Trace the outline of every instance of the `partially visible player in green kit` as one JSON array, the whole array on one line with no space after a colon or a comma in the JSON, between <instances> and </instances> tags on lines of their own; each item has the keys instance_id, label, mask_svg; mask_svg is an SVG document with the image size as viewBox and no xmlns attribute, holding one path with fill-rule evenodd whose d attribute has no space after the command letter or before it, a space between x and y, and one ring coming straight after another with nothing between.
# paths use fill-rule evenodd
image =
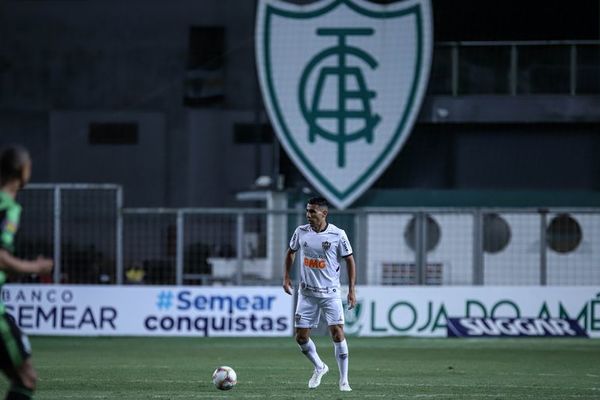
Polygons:
<instances>
[{"instance_id":1,"label":"partially visible player in green kit","mask_svg":"<svg viewBox=\"0 0 600 400\"><path fill-rule=\"evenodd\" d=\"M0 151L0 293L6 280L6 273L37 274L46 274L51 272L53 265L53 261L49 259L40 257L34 260L23 260L12 255L13 249L14 236L18 228L21 211L21 206L14 200L17 194L25 185L29 181L31 173L31 160L27 150L19 146L12 146ZM27 337L17 326L13 317L6 312L4 304L0 301L0 368L10 381L11 385L5 399L14 400L31 399L36 386L37 376L31 360L31 348Z\"/></svg>"}]
</instances>

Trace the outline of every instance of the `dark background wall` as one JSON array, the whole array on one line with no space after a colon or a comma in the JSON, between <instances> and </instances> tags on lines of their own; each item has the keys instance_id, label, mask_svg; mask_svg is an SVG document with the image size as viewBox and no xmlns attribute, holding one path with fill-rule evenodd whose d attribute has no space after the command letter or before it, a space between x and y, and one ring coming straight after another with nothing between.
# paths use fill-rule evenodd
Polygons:
<instances>
[{"instance_id":1,"label":"dark background wall","mask_svg":"<svg viewBox=\"0 0 600 400\"><path fill-rule=\"evenodd\" d=\"M294 191L308 185L274 140L260 99L254 64L254 2L229 0L131 1L6 0L0 3L0 143L21 142L30 148L35 159L34 182L90 182L109 181L125 185L126 206L213 206L238 205L236 193L253 188L258 175L281 176L285 189ZM416 189L423 190L512 190L516 189L597 191L600 180L600 124L600 14L598 1L490 2L470 0L433 0L435 49L430 88L414 131L394 162L374 185L374 190ZM520 50L518 84L512 93L509 71L510 47L485 47L461 48L458 82L451 81L451 41L520 41L524 40L597 41L578 46L578 74L571 86L570 45L541 47L539 51ZM92 124L135 124L137 133L124 143L119 141L119 128L107 128L100 144L91 137Z\"/></svg>"},{"instance_id":2,"label":"dark background wall","mask_svg":"<svg viewBox=\"0 0 600 400\"><path fill-rule=\"evenodd\" d=\"M433 0L434 20L434 28L436 32L436 41L478 41L519 40L587 40L598 39L600 34L598 22L600 11L599 2L595 0L577 0L569 2L557 0L550 0L542 2L511 0L499 1L457 0Z\"/></svg>"}]
</instances>

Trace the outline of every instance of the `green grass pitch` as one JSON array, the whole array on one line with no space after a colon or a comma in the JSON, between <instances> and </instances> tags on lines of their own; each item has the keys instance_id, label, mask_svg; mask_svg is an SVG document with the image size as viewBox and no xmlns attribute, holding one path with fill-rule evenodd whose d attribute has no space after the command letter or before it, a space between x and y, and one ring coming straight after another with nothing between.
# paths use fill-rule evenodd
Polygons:
<instances>
[{"instance_id":1,"label":"green grass pitch","mask_svg":"<svg viewBox=\"0 0 600 400\"><path fill-rule=\"evenodd\" d=\"M291 338L106 338L32 337L34 359L40 378L35 399L347 399L600 399L600 341L580 339L469 340L457 339L349 338L350 358L350 381L354 392L340 393L337 386L338 374L330 338L318 336L314 338L321 356L331 369L319 388L310 391L306 385L313 369ZM232 391L220 392L211 385L210 378L213 370L220 365L231 365L238 373L238 384ZM0 399L7 386L7 379L0 379Z\"/></svg>"}]
</instances>

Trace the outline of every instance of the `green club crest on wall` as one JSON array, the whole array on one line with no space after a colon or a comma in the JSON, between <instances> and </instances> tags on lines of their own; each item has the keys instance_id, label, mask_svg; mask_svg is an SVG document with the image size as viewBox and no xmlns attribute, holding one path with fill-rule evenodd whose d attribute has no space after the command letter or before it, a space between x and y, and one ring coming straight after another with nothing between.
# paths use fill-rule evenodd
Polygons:
<instances>
[{"instance_id":1,"label":"green club crest on wall","mask_svg":"<svg viewBox=\"0 0 600 400\"><path fill-rule=\"evenodd\" d=\"M308 180L336 207L345 208L370 187L394 158L406 140L416 119L427 84L432 52L431 13L429 0L409 0L383 5L360 0L326 0L300 6L276 0L259 0L256 30L256 57L261 89L269 117L280 142L290 157Z\"/></svg>"}]
</instances>

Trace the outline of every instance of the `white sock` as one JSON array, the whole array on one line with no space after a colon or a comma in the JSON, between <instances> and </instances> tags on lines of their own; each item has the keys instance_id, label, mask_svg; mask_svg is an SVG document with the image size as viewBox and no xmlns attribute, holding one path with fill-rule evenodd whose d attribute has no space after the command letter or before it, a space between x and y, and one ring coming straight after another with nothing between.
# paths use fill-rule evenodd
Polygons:
<instances>
[{"instance_id":1,"label":"white sock","mask_svg":"<svg viewBox=\"0 0 600 400\"><path fill-rule=\"evenodd\" d=\"M348 382L348 347L345 339L340 342L334 342L335 355L339 370L340 374L340 382Z\"/></svg>"},{"instance_id":2,"label":"white sock","mask_svg":"<svg viewBox=\"0 0 600 400\"><path fill-rule=\"evenodd\" d=\"M313 341L309 338L308 342L304 344L299 345L302 352L311 362L315 368L319 369L323 368L324 364L320 358L317 352L316 347Z\"/></svg>"}]
</instances>

